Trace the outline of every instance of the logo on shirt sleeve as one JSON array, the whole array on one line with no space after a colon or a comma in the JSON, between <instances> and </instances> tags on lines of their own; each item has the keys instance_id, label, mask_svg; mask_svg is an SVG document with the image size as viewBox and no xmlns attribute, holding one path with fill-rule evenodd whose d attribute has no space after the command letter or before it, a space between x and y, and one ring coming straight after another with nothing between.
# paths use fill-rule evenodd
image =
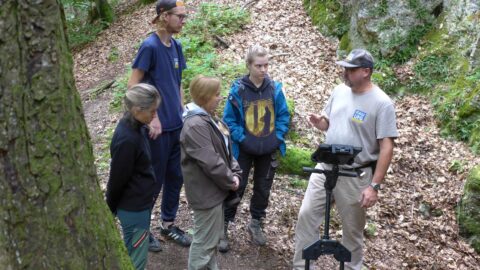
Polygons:
<instances>
[{"instance_id":1,"label":"logo on shirt sleeve","mask_svg":"<svg viewBox=\"0 0 480 270\"><path fill-rule=\"evenodd\" d=\"M355 110L354 114L353 115L352 120L358 123L362 123L364 122L367 115L366 113L359 110Z\"/></svg>"}]
</instances>

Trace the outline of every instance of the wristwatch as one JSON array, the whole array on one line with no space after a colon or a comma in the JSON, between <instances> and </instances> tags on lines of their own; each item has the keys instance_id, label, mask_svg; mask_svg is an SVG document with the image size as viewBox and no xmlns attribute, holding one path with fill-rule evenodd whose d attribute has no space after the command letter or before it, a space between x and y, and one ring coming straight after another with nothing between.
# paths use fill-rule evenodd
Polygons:
<instances>
[{"instance_id":1,"label":"wristwatch","mask_svg":"<svg viewBox=\"0 0 480 270\"><path fill-rule=\"evenodd\" d=\"M379 191L381 187L381 185L377 183L370 183L370 185L375 191Z\"/></svg>"}]
</instances>

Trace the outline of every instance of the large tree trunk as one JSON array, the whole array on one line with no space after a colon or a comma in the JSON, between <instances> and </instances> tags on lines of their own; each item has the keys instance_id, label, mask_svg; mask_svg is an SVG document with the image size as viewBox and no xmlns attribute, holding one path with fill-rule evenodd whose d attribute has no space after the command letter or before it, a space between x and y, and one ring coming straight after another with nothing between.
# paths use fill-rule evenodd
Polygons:
<instances>
[{"instance_id":1,"label":"large tree trunk","mask_svg":"<svg viewBox=\"0 0 480 270\"><path fill-rule=\"evenodd\" d=\"M93 154L79 96L75 88L72 70L72 59L67 46L60 4L55 0L28 1L24 0L0 0L0 202L0 268L8 269L132 269L131 264L113 220L112 215L107 208L100 190L93 160Z\"/></svg>"}]
</instances>

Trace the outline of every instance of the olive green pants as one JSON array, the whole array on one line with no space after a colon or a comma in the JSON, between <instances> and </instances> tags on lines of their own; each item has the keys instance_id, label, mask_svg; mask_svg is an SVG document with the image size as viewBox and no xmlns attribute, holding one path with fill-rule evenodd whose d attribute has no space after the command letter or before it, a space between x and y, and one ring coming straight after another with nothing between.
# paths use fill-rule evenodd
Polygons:
<instances>
[{"instance_id":1,"label":"olive green pants","mask_svg":"<svg viewBox=\"0 0 480 270\"><path fill-rule=\"evenodd\" d=\"M194 209L194 228L193 239L189 250L188 269L191 270L198 270L202 269L219 270L216 259L217 246L223 233L224 219L222 202L220 204L212 208L204 210L200 210Z\"/></svg>"}]
</instances>

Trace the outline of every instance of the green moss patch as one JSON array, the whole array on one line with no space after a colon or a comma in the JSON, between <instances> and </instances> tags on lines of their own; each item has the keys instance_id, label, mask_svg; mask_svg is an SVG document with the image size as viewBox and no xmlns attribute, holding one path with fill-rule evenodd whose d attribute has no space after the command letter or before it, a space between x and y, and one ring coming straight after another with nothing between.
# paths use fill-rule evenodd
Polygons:
<instances>
[{"instance_id":1,"label":"green moss patch","mask_svg":"<svg viewBox=\"0 0 480 270\"><path fill-rule=\"evenodd\" d=\"M311 159L312 151L301 148L293 147L289 146L287 149L286 156L279 159L280 163L278 170L279 173L285 174L306 175L301 168L305 167L313 167L316 165Z\"/></svg>"},{"instance_id":2,"label":"green moss patch","mask_svg":"<svg viewBox=\"0 0 480 270\"><path fill-rule=\"evenodd\" d=\"M474 249L478 252L480 252L480 166L478 166L472 170L468 178L464 188L464 194L460 203L457 209L457 219L459 224L460 234L465 237Z\"/></svg>"}]
</instances>

